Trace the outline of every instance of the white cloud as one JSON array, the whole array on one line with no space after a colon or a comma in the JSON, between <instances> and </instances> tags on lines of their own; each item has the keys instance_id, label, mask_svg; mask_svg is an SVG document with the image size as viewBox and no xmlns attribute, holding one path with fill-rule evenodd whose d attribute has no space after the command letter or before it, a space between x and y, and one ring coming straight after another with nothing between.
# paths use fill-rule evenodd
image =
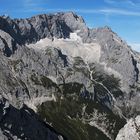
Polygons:
<instances>
[{"instance_id":1,"label":"white cloud","mask_svg":"<svg viewBox=\"0 0 140 140\"><path fill-rule=\"evenodd\" d=\"M33 6L37 4L32 0L24 0L23 5L25 7Z\"/></svg>"},{"instance_id":2,"label":"white cloud","mask_svg":"<svg viewBox=\"0 0 140 140\"><path fill-rule=\"evenodd\" d=\"M102 13L104 13L108 14L106 13L111 14L123 15L130 16L140 16L140 12L138 11L131 11L120 9L113 9L107 8L109 9L104 9L98 10Z\"/></svg>"},{"instance_id":3,"label":"white cloud","mask_svg":"<svg viewBox=\"0 0 140 140\"><path fill-rule=\"evenodd\" d=\"M133 49L139 52L140 52L140 43L129 43L129 44L131 47Z\"/></svg>"},{"instance_id":4,"label":"white cloud","mask_svg":"<svg viewBox=\"0 0 140 140\"><path fill-rule=\"evenodd\" d=\"M114 5L119 4L128 5L132 6L136 6L136 3L134 1L130 0L104 0L105 3L113 5L116 4Z\"/></svg>"},{"instance_id":5,"label":"white cloud","mask_svg":"<svg viewBox=\"0 0 140 140\"><path fill-rule=\"evenodd\" d=\"M64 12L71 11L79 13L92 14L96 14L94 13L99 14L112 15L116 15L131 16L140 16L140 12L138 11L131 11L120 9L113 9L109 8L101 9L48 9L42 8L36 7L38 8L29 9L24 12L58 12L62 11Z\"/></svg>"},{"instance_id":6,"label":"white cloud","mask_svg":"<svg viewBox=\"0 0 140 140\"><path fill-rule=\"evenodd\" d=\"M112 4L116 3L116 1L112 0L104 0L105 3Z\"/></svg>"},{"instance_id":7,"label":"white cloud","mask_svg":"<svg viewBox=\"0 0 140 140\"><path fill-rule=\"evenodd\" d=\"M96 13L100 14L100 11L99 10L87 9L53 9L38 7L33 7L35 8L30 8L26 10L23 10L24 13L25 12L69 12L70 11L78 13L92 14ZM23 12L22 11L22 10L19 11Z\"/></svg>"},{"instance_id":8,"label":"white cloud","mask_svg":"<svg viewBox=\"0 0 140 140\"><path fill-rule=\"evenodd\" d=\"M38 8L43 6L41 5L43 5L48 1L46 0L24 0L23 3L23 7L26 9L33 9Z\"/></svg>"}]
</instances>

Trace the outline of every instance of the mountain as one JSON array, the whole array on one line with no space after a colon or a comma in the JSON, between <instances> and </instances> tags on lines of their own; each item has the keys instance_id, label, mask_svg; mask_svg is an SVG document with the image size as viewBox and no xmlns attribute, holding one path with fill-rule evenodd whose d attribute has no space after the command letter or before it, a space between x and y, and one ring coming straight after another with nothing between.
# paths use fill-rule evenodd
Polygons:
<instances>
[{"instance_id":1,"label":"mountain","mask_svg":"<svg viewBox=\"0 0 140 140\"><path fill-rule=\"evenodd\" d=\"M128 120L139 115L140 109L139 103L140 101L140 72L140 54L130 49L132 48L107 26L101 28L91 29L87 27L83 18L72 12L49 14L44 14L25 19L11 19L10 17L2 16L0 18L0 93L0 110L1 114L0 121L0 138L3 140L7 139L14 140L20 139L23 140L71 140L113 140L123 140L123 138L119 136L125 129L129 122Z\"/></svg>"},{"instance_id":2,"label":"mountain","mask_svg":"<svg viewBox=\"0 0 140 140\"><path fill-rule=\"evenodd\" d=\"M135 118L130 119L126 125L125 124L124 128L122 128L117 136L116 140L121 140L119 139L124 140L130 140L128 139L138 140L140 137L140 116L138 116Z\"/></svg>"}]
</instances>

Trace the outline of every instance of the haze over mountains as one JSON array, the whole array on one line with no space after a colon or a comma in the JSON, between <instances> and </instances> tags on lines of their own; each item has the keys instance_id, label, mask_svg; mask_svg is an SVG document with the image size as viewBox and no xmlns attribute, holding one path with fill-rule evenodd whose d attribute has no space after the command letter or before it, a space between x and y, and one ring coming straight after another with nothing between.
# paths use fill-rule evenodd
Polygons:
<instances>
[{"instance_id":1,"label":"haze over mountains","mask_svg":"<svg viewBox=\"0 0 140 140\"><path fill-rule=\"evenodd\" d=\"M83 18L72 12L63 12L54 14L44 14L25 19L12 19L6 16L0 16L0 92L1 96L0 103L0 140L7 140L53 140L116 140L139 140L140 132L139 116L140 108L139 104L140 102L140 54L134 51L115 33L108 27L97 28L89 29L86 24Z\"/></svg>"}]
</instances>

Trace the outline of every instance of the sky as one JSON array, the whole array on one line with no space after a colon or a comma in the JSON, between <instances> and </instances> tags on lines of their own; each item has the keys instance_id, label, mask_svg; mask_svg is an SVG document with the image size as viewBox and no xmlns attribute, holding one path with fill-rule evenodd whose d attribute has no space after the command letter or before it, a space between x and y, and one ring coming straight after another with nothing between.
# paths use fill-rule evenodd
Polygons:
<instances>
[{"instance_id":1,"label":"sky","mask_svg":"<svg viewBox=\"0 0 140 140\"><path fill-rule=\"evenodd\" d=\"M140 0L0 0L0 15L8 15L13 18L23 18L30 17L37 14L52 13L64 11L64 12L68 11L72 11L75 12L83 17L88 27L93 28L107 26L111 27L114 32L115 32L124 40L134 49L140 52Z\"/></svg>"}]
</instances>

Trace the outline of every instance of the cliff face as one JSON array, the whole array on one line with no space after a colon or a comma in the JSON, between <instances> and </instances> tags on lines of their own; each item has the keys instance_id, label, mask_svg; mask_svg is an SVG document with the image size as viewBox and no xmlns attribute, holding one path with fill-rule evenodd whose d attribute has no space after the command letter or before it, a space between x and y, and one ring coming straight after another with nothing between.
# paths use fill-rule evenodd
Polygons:
<instances>
[{"instance_id":1,"label":"cliff face","mask_svg":"<svg viewBox=\"0 0 140 140\"><path fill-rule=\"evenodd\" d=\"M69 37L70 33L76 30L87 29L87 28L82 17L78 16L75 14L71 12L69 13L60 13L53 15L54 14L45 15L47 14L42 15L38 15L31 18L25 19L11 19L8 17L1 17L0 20L1 23L0 28L9 34L21 44L35 42L46 37L52 39L53 37L60 38L65 38Z\"/></svg>"},{"instance_id":2,"label":"cliff face","mask_svg":"<svg viewBox=\"0 0 140 140\"><path fill-rule=\"evenodd\" d=\"M57 133L53 128L46 124L41 120L39 118L33 111L26 106L24 105L21 109L17 109L9 104L9 103L6 99L2 98L1 99L0 108L1 112L0 121L0 129L1 127L0 134L0 138L1 140L18 139L24 140L26 139L30 139L53 140L51 139L57 140L61 140L62 137L61 134Z\"/></svg>"},{"instance_id":3,"label":"cliff face","mask_svg":"<svg viewBox=\"0 0 140 140\"><path fill-rule=\"evenodd\" d=\"M135 118L130 119L127 123L119 132L117 136L116 140L131 140L131 139L135 140L139 140L140 136L140 116L138 116Z\"/></svg>"},{"instance_id":4,"label":"cliff face","mask_svg":"<svg viewBox=\"0 0 140 140\"><path fill-rule=\"evenodd\" d=\"M115 139L119 130L123 127L126 122L126 119L139 114L139 96L140 92L139 77L139 55L132 50L121 38L108 27L106 27L95 29L89 29L82 18L71 12L66 13L60 13L45 15L39 15L26 19L11 19L8 17L0 16L0 91L1 97L0 112L3 114L6 104L8 104L7 110L3 116L0 125L2 138L39 140L48 139L57 139L61 140L66 139L78 140L107 139ZM16 130L17 128L22 129L22 131Z\"/></svg>"}]
</instances>

